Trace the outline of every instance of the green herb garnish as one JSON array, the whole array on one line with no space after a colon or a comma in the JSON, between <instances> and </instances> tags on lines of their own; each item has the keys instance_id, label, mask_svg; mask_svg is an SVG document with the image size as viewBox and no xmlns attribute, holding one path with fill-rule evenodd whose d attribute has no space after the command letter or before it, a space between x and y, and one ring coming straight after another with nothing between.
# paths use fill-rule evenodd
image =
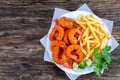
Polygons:
<instances>
[{"instance_id":1,"label":"green herb garnish","mask_svg":"<svg viewBox=\"0 0 120 80\"><path fill-rule=\"evenodd\" d=\"M96 75L101 76L102 72L101 74L102 69L107 69L108 71L108 64L112 63L111 62L110 52L109 54L111 47L112 46L107 46L101 50L100 47L95 48L94 51L94 58L93 63L96 65L94 69L94 72L96 72Z\"/></svg>"}]
</instances>

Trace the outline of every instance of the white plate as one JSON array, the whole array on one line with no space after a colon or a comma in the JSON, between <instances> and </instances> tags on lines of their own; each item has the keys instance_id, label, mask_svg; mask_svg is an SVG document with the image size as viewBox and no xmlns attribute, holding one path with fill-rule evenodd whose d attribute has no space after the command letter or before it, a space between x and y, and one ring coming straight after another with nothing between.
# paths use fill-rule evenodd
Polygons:
<instances>
[{"instance_id":1,"label":"white plate","mask_svg":"<svg viewBox=\"0 0 120 80\"><path fill-rule=\"evenodd\" d=\"M94 66L88 67L79 72L76 72L72 70L74 69L69 69L62 67L64 66L59 65L54 62L56 65L57 66L62 70L68 73L75 74L76 75L80 75L87 74L93 72L93 70ZM62 18L62 16L66 16L66 17L74 19L79 18L77 17L81 14L85 16L88 15L92 14L91 13L83 11L74 11L67 13L61 16ZM50 58L52 59L52 53L50 47L51 41L49 40L49 36L48 34L47 41L47 49L46 49L49 53ZM108 30L109 35L111 36L110 32L107 25L101 20L103 19L101 19L97 16L95 17L103 23L103 27L104 27L107 32ZM49 35L52 30L54 26L54 22L53 22L51 27L50 28L49 32L48 33ZM107 44L108 45L112 46L111 45L111 39L110 39Z\"/></svg>"}]
</instances>

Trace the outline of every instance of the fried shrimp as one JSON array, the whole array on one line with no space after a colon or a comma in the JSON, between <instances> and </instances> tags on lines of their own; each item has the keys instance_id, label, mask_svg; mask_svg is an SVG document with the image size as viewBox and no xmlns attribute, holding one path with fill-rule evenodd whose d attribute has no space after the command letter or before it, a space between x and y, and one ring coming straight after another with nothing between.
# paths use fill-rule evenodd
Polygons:
<instances>
[{"instance_id":1,"label":"fried shrimp","mask_svg":"<svg viewBox=\"0 0 120 80\"><path fill-rule=\"evenodd\" d=\"M58 64L61 64L60 57L60 56L64 51L66 48L67 47L63 41L59 41L56 40L52 41L52 42L50 46L52 53L52 57L54 61Z\"/></svg>"},{"instance_id":2,"label":"fried shrimp","mask_svg":"<svg viewBox=\"0 0 120 80\"><path fill-rule=\"evenodd\" d=\"M53 52L54 51L54 47L58 47L59 45L58 46L58 42L59 41L56 40L52 41L52 42L50 46L51 51Z\"/></svg>"},{"instance_id":3,"label":"fried shrimp","mask_svg":"<svg viewBox=\"0 0 120 80\"><path fill-rule=\"evenodd\" d=\"M82 32L77 28L73 28L75 29L71 29L68 34L68 38L71 44L77 44L78 42L78 37L82 35Z\"/></svg>"},{"instance_id":4,"label":"fried shrimp","mask_svg":"<svg viewBox=\"0 0 120 80\"><path fill-rule=\"evenodd\" d=\"M56 40L62 40L64 35L64 29L62 27L55 25L55 26L49 36L49 37L51 41Z\"/></svg>"},{"instance_id":5,"label":"fried shrimp","mask_svg":"<svg viewBox=\"0 0 120 80\"><path fill-rule=\"evenodd\" d=\"M52 42L50 46L51 51L54 52L54 50L55 52L54 47L59 47L63 49L63 50L66 49L67 46L66 46L64 41L59 41L56 40L52 41Z\"/></svg>"},{"instance_id":6,"label":"fried shrimp","mask_svg":"<svg viewBox=\"0 0 120 80\"><path fill-rule=\"evenodd\" d=\"M59 64L60 64L59 57L60 56L58 56L60 51L59 47L58 42L59 41L56 40L52 41L52 42L50 46L52 53L52 57L55 62Z\"/></svg>"},{"instance_id":7,"label":"fried shrimp","mask_svg":"<svg viewBox=\"0 0 120 80\"><path fill-rule=\"evenodd\" d=\"M66 52L67 57L71 58L73 60L78 63L79 63L83 60L84 56L84 54L82 53L79 45L71 45L67 47Z\"/></svg>"},{"instance_id":8,"label":"fried shrimp","mask_svg":"<svg viewBox=\"0 0 120 80\"><path fill-rule=\"evenodd\" d=\"M69 58L64 54L66 53L62 53L61 56L61 58L60 62L61 60L61 65L62 65L66 68L72 68L72 66L73 60Z\"/></svg>"},{"instance_id":9,"label":"fried shrimp","mask_svg":"<svg viewBox=\"0 0 120 80\"><path fill-rule=\"evenodd\" d=\"M73 20L71 18L63 17L65 16L61 17L58 21L60 25L64 28L71 28L73 25Z\"/></svg>"},{"instance_id":10,"label":"fried shrimp","mask_svg":"<svg viewBox=\"0 0 120 80\"><path fill-rule=\"evenodd\" d=\"M68 34L68 37L71 44L77 44L78 41L76 37L75 38L75 34L77 30L78 29L71 29Z\"/></svg>"},{"instance_id":11,"label":"fried shrimp","mask_svg":"<svg viewBox=\"0 0 120 80\"><path fill-rule=\"evenodd\" d=\"M69 39L68 38L68 34L70 30L69 28L67 31L66 29L63 40L66 44L67 45L71 44L70 43Z\"/></svg>"},{"instance_id":12,"label":"fried shrimp","mask_svg":"<svg viewBox=\"0 0 120 80\"><path fill-rule=\"evenodd\" d=\"M60 64L61 63L59 57L60 48L58 46L53 48L54 52L52 52L52 57L54 61L58 64Z\"/></svg>"}]
</instances>

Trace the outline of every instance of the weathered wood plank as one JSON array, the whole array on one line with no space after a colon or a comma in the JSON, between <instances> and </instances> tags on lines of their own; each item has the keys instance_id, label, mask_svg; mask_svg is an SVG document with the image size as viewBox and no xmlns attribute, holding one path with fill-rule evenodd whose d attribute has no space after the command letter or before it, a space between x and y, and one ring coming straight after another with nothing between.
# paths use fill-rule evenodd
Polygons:
<instances>
[{"instance_id":1,"label":"weathered wood plank","mask_svg":"<svg viewBox=\"0 0 120 80\"><path fill-rule=\"evenodd\" d=\"M92 9L95 14L103 18L109 19L114 21L113 35L117 40L120 44L120 0L69 0L20 0L1 0L0 3L0 80L51 80L69 80L65 74L64 72L57 68L54 64L46 62L43 61L44 50L45 50L43 46L39 43L39 39L43 37L46 33L47 34L50 27L51 22L55 6L56 7L63 8L71 11L76 9L81 5L86 2L91 9ZM119 62L120 57L119 55L120 45L116 50L112 52L112 58L113 62L112 63L109 67L109 71L105 71L105 72L101 77L97 77L94 73L82 76L77 79L78 80L119 80L120 78L120 60Z\"/></svg>"}]
</instances>

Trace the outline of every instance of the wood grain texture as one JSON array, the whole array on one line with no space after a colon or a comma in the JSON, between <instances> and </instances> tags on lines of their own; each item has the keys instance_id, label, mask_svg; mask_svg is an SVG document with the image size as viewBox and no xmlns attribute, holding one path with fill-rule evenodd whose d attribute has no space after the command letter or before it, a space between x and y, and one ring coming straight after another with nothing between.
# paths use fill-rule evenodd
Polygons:
<instances>
[{"instance_id":1,"label":"wood grain texture","mask_svg":"<svg viewBox=\"0 0 120 80\"><path fill-rule=\"evenodd\" d=\"M76 9L81 5L86 2L91 9L92 9L95 14L103 18L109 19L114 21L113 35L117 40L120 44L120 0L0 0L0 80L69 80L65 73L56 67L54 64L46 62L43 61L44 49L44 48L39 41L39 39L46 35L50 27L51 22L55 6L56 7L63 8L71 11ZM109 71L105 71L103 75L100 77L98 77L93 73L79 77L77 80L120 80L120 53L120 45L116 50L112 52L112 58L113 62L112 63L109 67Z\"/></svg>"}]
</instances>

